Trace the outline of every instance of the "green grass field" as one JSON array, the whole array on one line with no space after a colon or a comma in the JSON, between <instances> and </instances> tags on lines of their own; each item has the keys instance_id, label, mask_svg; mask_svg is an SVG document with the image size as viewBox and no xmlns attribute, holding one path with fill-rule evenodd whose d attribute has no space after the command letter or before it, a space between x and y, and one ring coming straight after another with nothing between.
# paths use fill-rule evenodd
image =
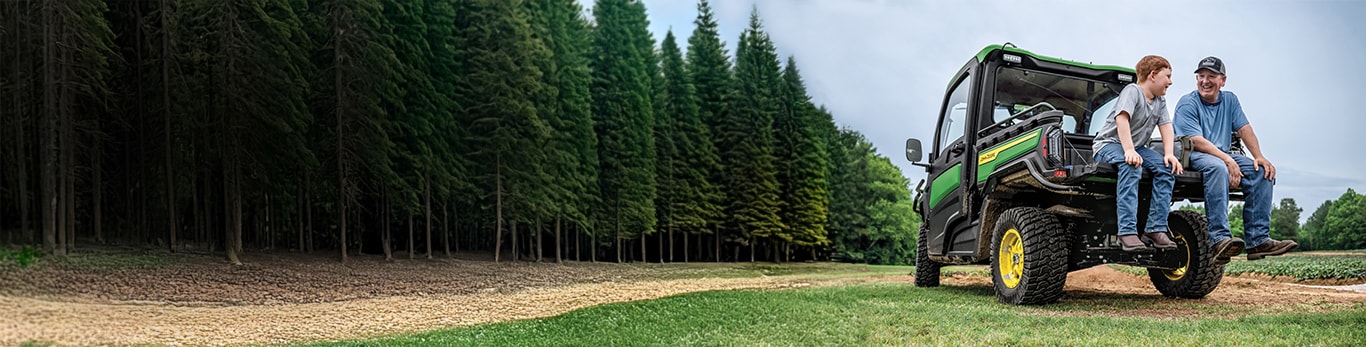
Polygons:
<instances>
[{"instance_id":1,"label":"green grass field","mask_svg":"<svg viewBox=\"0 0 1366 347\"><path fill-rule=\"evenodd\" d=\"M571 346L703 345L711 346L866 345L979 345L1002 346L1109 345L1297 345L1352 346L1366 342L1366 304L1318 313L1256 314L1246 308L1204 304L1193 300L1173 300L1149 296L1095 294L1041 307L1020 307L997 304L989 286L917 288L907 284L881 283L864 285L783 290L702 292L654 300L605 305L574 311L555 317L517 321L368 340L314 344L310 346L443 346L447 345L524 346L562 345ZM1136 314L1146 309L1177 314L1157 318Z\"/></svg>"},{"instance_id":2,"label":"green grass field","mask_svg":"<svg viewBox=\"0 0 1366 347\"><path fill-rule=\"evenodd\" d=\"M1256 315L1232 319L1208 318L1195 319L1112 317L1066 304L1038 307L1016 307L997 304L988 287L916 288L908 285L876 284L856 286L777 291L730 291L695 293L648 301L606 305L580 310L555 317L439 331L375 340L318 344L314 346L426 346L449 345L521 346L563 345L580 346L693 345L741 346L836 345L987 345L995 346L1050 345L1304 345L1349 346L1366 342L1366 304L1345 312L1308 314Z\"/></svg>"}]
</instances>

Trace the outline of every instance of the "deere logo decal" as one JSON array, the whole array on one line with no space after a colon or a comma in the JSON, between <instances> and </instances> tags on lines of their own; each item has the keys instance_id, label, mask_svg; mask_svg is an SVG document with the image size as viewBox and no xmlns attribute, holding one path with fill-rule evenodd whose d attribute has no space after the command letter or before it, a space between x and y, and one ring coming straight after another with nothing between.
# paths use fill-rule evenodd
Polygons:
<instances>
[{"instance_id":1,"label":"deere logo decal","mask_svg":"<svg viewBox=\"0 0 1366 347\"><path fill-rule=\"evenodd\" d=\"M978 164L979 166L990 162L996 159L999 154L1000 153L1010 148L1035 138L1039 136L1040 132L1035 130L1034 132L1011 141L1011 142L1001 145L979 155Z\"/></svg>"}]
</instances>

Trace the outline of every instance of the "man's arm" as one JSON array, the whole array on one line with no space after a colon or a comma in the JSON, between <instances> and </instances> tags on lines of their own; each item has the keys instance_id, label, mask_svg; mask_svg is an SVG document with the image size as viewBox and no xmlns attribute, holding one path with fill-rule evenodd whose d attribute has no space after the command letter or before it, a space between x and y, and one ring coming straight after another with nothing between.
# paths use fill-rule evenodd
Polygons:
<instances>
[{"instance_id":1,"label":"man's arm","mask_svg":"<svg viewBox=\"0 0 1366 347\"><path fill-rule=\"evenodd\" d=\"M1265 167L1264 178L1275 180L1276 169L1273 164L1267 159L1263 155L1260 149L1259 143L1250 123L1238 129L1237 133L1243 141L1245 146L1253 156L1254 162L1254 168L1260 172Z\"/></svg>"},{"instance_id":2,"label":"man's arm","mask_svg":"<svg viewBox=\"0 0 1366 347\"><path fill-rule=\"evenodd\" d=\"M1194 150L1215 156L1222 160L1225 164L1230 178L1229 182L1231 187L1237 187L1240 185L1242 174L1237 163L1232 157L1215 146L1211 142L1199 135L1192 135L1190 137Z\"/></svg>"}]
</instances>

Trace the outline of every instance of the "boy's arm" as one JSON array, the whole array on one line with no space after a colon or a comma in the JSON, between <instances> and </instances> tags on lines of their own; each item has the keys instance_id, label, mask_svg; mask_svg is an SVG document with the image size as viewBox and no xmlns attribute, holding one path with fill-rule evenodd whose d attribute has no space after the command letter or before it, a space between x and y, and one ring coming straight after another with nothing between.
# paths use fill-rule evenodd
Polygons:
<instances>
[{"instance_id":1,"label":"boy's arm","mask_svg":"<svg viewBox=\"0 0 1366 347\"><path fill-rule=\"evenodd\" d=\"M1134 148L1133 141L1131 137L1130 122L1130 114L1126 111L1120 111L1116 116L1117 136L1118 136L1124 151L1125 162L1136 167L1142 164L1142 157L1138 154Z\"/></svg>"},{"instance_id":2,"label":"boy's arm","mask_svg":"<svg viewBox=\"0 0 1366 347\"><path fill-rule=\"evenodd\" d=\"M1179 160L1174 154L1174 145L1173 141L1174 135L1174 131L1171 123L1158 125L1159 132L1161 133L1164 152L1164 162L1167 167L1171 168L1171 172L1177 175L1183 174L1184 169Z\"/></svg>"},{"instance_id":3,"label":"boy's arm","mask_svg":"<svg viewBox=\"0 0 1366 347\"><path fill-rule=\"evenodd\" d=\"M1264 178L1275 180L1276 170L1274 166L1269 160L1265 158L1260 150L1259 142L1250 124L1246 124L1237 131L1245 146L1253 156L1254 162L1254 168L1260 172L1265 167Z\"/></svg>"}]
</instances>

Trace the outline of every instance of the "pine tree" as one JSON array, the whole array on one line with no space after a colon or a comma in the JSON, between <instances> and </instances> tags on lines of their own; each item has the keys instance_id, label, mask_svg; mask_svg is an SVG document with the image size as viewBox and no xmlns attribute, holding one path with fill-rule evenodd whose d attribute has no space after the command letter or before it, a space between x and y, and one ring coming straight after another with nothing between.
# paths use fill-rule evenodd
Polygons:
<instances>
[{"instance_id":1,"label":"pine tree","mask_svg":"<svg viewBox=\"0 0 1366 347\"><path fill-rule=\"evenodd\" d=\"M733 79L730 62L724 43L720 38L717 23L709 3L705 0L700 0L698 4L698 15L694 22L696 26L688 40L687 61L686 69L689 80L695 88L698 107L698 119L709 144L700 145L693 157L697 162L693 168L706 171L709 184L699 193L706 198L699 201L702 211L706 211L708 227L697 232L714 234L716 261L720 260L719 255L722 235L719 231L723 224L722 211L726 197L723 188L725 176L719 151L722 130L720 126L724 115L729 109L728 98L733 88Z\"/></svg>"},{"instance_id":2,"label":"pine tree","mask_svg":"<svg viewBox=\"0 0 1366 347\"><path fill-rule=\"evenodd\" d=\"M775 150L779 169L778 176L784 200L781 216L784 224L790 228L787 234L782 236L782 240L803 247L821 246L828 243L826 226L829 212L826 145L820 132L821 120L809 98L793 57L789 58L782 75L784 82L779 102L781 110L774 122L776 143Z\"/></svg>"},{"instance_id":3,"label":"pine tree","mask_svg":"<svg viewBox=\"0 0 1366 347\"><path fill-rule=\"evenodd\" d=\"M727 192L727 214L731 219L728 224L746 238L753 249L754 239L781 238L785 228L778 216L780 205L774 150L773 118L778 112L778 87L782 83L779 72L779 65L773 44L764 32L756 9L751 15L750 27L741 35L735 71L737 85L733 107L720 124L721 154L728 178L725 188ZM751 251L751 261L755 257Z\"/></svg>"},{"instance_id":4,"label":"pine tree","mask_svg":"<svg viewBox=\"0 0 1366 347\"><path fill-rule=\"evenodd\" d=\"M596 130L599 140L601 212L598 230L609 230L618 240L646 236L654 231L656 221L654 201L656 192L655 177L653 123L653 90L650 64L654 59L643 46L650 41L643 3L626 0L599 0L593 8L597 26L594 32L594 51L591 63L593 75L592 92Z\"/></svg>"},{"instance_id":5,"label":"pine tree","mask_svg":"<svg viewBox=\"0 0 1366 347\"><path fill-rule=\"evenodd\" d=\"M710 181L710 175L719 165L715 148L706 125L701 121L695 90L686 71L682 55L674 36L670 30L662 44L662 70L666 80L663 112L656 118L659 125L656 129L664 129L657 145L661 167L660 200L666 202L669 213L666 220L661 218L661 225L670 232L670 241L674 230L684 233L685 243L689 234L711 233L707 225L719 217L720 190ZM684 253L685 260L688 252L685 246ZM666 178L670 183L663 183Z\"/></svg>"},{"instance_id":6,"label":"pine tree","mask_svg":"<svg viewBox=\"0 0 1366 347\"><path fill-rule=\"evenodd\" d=\"M873 182L868 173L868 159L874 152L873 146L859 132L846 128L837 132L829 151L831 171L830 181L831 199L828 231L833 250L848 259L857 262L867 262L866 236L869 230L870 218L866 209L875 202L869 189Z\"/></svg>"},{"instance_id":7,"label":"pine tree","mask_svg":"<svg viewBox=\"0 0 1366 347\"><path fill-rule=\"evenodd\" d=\"M332 152L337 175L338 237L343 262L347 261L347 238L350 209L358 204L362 178L371 178L395 177L390 154L394 145L386 133L388 113L383 105L400 97L397 78L401 77L395 67L400 65L390 47L392 38L380 5L374 2L339 1L327 2L324 10L329 32L320 62L324 67L318 97L324 102L322 112L329 116L328 130L332 136L328 152Z\"/></svg>"},{"instance_id":8,"label":"pine tree","mask_svg":"<svg viewBox=\"0 0 1366 347\"><path fill-rule=\"evenodd\" d=\"M1325 200L1307 219L1301 230L1303 235L1307 239L1306 248L1315 250L1327 247L1327 242L1328 238L1322 237L1325 233L1321 231L1328 214L1332 210L1333 200Z\"/></svg>"},{"instance_id":9,"label":"pine tree","mask_svg":"<svg viewBox=\"0 0 1366 347\"><path fill-rule=\"evenodd\" d=\"M590 42L588 21L581 15L582 9L576 2L551 0L534 0L528 2L535 34L549 48L553 60L547 69L543 69L545 83L555 91L556 97L543 107L545 119L554 129L547 145L547 171L556 189L546 203L556 205L554 217L565 221L581 230L591 228L591 206L597 205L597 137L594 127L589 88L591 77L588 64ZM556 230L557 242L561 232Z\"/></svg>"},{"instance_id":10,"label":"pine tree","mask_svg":"<svg viewBox=\"0 0 1366 347\"><path fill-rule=\"evenodd\" d=\"M545 50L540 42L533 39L531 27L520 12L518 3L495 0L475 0L460 3L456 10L458 27L457 35L462 41L461 50L456 53L457 60L464 62L459 73L460 79L456 89L471 135L469 147L473 150L470 154L478 164L476 171L481 189L491 195L494 211L496 248L501 252L501 230L505 220L530 220L538 217L538 203L544 201L544 154L541 148L549 134L549 126L538 116L535 101L544 88L535 58ZM495 261L501 257L496 250Z\"/></svg>"}]
</instances>

